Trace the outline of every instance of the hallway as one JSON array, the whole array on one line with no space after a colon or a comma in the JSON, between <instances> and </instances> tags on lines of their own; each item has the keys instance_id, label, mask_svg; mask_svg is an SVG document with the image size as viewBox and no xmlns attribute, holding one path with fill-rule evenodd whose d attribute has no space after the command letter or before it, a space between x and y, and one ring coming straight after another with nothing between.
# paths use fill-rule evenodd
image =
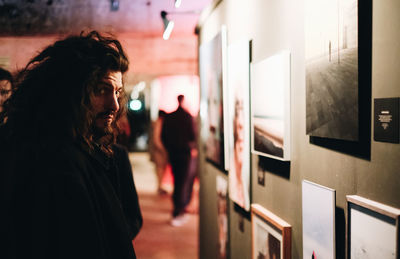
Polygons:
<instances>
[{"instance_id":1,"label":"hallway","mask_svg":"<svg viewBox=\"0 0 400 259\"><path fill-rule=\"evenodd\" d=\"M149 159L148 153L136 153L129 154L131 162L136 186L138 193L144 221L142 229L134 242L135 251L138 259L194 259L198 258L198 213L193 213L189 214L189 219L187 223L180 227L174 227L170 225L172 206L170 195L157 195L157 181L153 164ZM198 184L195 184L193 194L194 198L187 208L191 211L197 211L197 202ZM172 190L171 186L167 185L168 192ZM171 178L165 177L167 182L171 182Z\"/></svg>"}]
</instances>

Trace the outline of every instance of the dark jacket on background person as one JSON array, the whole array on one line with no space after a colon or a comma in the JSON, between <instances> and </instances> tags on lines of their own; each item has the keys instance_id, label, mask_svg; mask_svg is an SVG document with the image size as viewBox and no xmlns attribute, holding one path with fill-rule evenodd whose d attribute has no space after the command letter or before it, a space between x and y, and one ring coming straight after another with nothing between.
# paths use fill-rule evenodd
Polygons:
<instances>
[{"instance_id":1,"label":"dark jacket on background person","mask_svg":"<svg viewBox=\"0 0 400 259\"><path fill-rule=\"evenodd\" d=\"M126 151L117 146L113 146L114 158L107 157L99 148L90 149L85 143L58 142L50 140L36 146L29 143L21 143L17 140L0 139L0 153L1 177L0 200L1 204L0 227L0 258L15 259L29 259L33 258L50 259L85 259L92 258L101 259L136 258L132 244L132 240L137 234L142 224L142 218L135 188Z\"/></svg>"},{"instance_id":2,"label":"dark jacket on background person","mask_svg":"<svg viewBox=\"0 0 400 259\"><path fill-rule=\"evenodd\" d=\"M165 116L162 129L162 141L168 153L169 161L171 165L174 182L174 188L172 196L174 207L172 214L174 218L178 217L179 215L183 215L186 207L190 202L194 177L191 177L190 166L192 160L191 155L191 150L194 146L195 140L195 131L192 117L186 110L179 106L177 110Z\"/></svg>"},{"instance_id":3,"label":"dark jacket on background person","mask_svg":"<svg viewBox=\"0 0 400 259\"><path fill-rule=\"evenodd\" d=\"M179 106L176 111L166 115L164 119L162 131L162 141L166 148L169 154L176 152L182 151L186 152L190 150L195 140L195 133L193 121L192 117L186 110Z\"/></svg>"}]
</instances>

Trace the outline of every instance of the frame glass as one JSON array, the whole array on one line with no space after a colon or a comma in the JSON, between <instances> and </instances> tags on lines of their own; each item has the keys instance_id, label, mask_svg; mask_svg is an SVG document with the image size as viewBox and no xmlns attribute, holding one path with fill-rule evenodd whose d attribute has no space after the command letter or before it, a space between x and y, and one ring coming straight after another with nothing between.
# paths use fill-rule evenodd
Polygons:
<instances>
[{"instance_id":1,"label":"frame glass","mask_svg":"<svg viewBox=\"0 0 400 259\"><path fill-rule=\"evenodd\" d=\"M268 210L258 204L252 204L251 207L252 235L252 259L271 259L276 258L283 259L287 259L291 258L291 225Z\"/></svg>"},{"instance_id":2,"label":"frame glass","mask_svg":"<svg viewBox=\"0 0 400 259\"><path fill-rule=\"evenodd\" d=\"M346 196L348 204L348 235L347 239L348 243L348 258L379 258L394 259L399 258L398 245L399 247L399 222L400 210L362 197L355 195Z\"/></svg>"}]
</instances>

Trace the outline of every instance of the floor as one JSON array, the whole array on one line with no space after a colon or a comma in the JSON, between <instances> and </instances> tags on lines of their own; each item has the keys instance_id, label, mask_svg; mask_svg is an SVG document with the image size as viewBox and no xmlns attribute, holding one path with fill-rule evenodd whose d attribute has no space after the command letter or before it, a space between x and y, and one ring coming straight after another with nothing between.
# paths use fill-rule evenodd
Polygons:
<instances>
[{"instance_id":1,"label":"floor","mask_svg":"<svg viewBox=\"0 0 400 259\"><path fill-rule=\"evenodd\" d=\"M162 195L157 194L157 181L153 164L149 159L148 153L130 153L130 159L132 164L134 177L144 221L142 230L134 241L134 245L136 253L138 259L194 259L198 258L198 216L197 212L198 200L198 183L195 182L193 199L188 207L189 212L189 219L187 223L180 227L174 227L170 225L172 205L170 194ZM170 193L172 190L170 173L167 174L163 181L163 185Z\"/></svg>"}]
</instances>

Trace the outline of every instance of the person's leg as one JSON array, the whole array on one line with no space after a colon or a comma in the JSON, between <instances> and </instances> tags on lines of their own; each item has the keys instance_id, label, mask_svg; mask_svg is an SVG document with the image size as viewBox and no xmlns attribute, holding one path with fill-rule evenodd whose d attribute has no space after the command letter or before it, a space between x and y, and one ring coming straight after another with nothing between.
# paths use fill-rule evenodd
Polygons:
<instances>
[{"instance_id":1,"label":"person's leg","mask_svg":"<svg viewBox=\"0 0 400 259\"><path fill-rule=\"evenodd\" d=\"M197 172L197 157L193 157L189 156L187 171L185 175L187 176L185 179L183 195L184 199L184 207L186 207L190 202L192 197L193 187L194 182Z\"/></svg>"},{"instance_id":2,"label":"person's leg","mask_svg":"<svg viewBox=\"0 0 400 259\"><path fill-rule=\"evenodd\" d=\"M163 194L167 192L166 191L162 189L162 179L164 175L168 162L168 158L166 152L164 152L158 149L154 148L153 153L153 159L155 164L156 170L157 181L158 187L158 192L159 194Z\"/></svg>"},{"instance_id":3,"label":"person's leg","mask_svg":"<svg viewBox=\"0 0 400 259\"><path fill-rule=\"evenodd\" d=\"M170 157L170 161L174 178L174 189L172 197L174 206L173 217L175 217L183 213L184 209L187 204L186 201L187 199L185 191L186 186L184 185L187 181L188 174L187 174L189 166L190 159L190 155L182 154L177 154Z\"/></svg>"},{"instance_id":4,"label":"person's leg","mask_svg":"<svg viewBox=\"0 0 400 259\"><path fill-rule=\"evenodd\" d=\"M162 188L162 182L164 174L166 169L166 165L162 164L164 165L158 165L156 168L158 184L158 193L161 194L165 194L168 192Z\"/></svg>"}]
</instances>

